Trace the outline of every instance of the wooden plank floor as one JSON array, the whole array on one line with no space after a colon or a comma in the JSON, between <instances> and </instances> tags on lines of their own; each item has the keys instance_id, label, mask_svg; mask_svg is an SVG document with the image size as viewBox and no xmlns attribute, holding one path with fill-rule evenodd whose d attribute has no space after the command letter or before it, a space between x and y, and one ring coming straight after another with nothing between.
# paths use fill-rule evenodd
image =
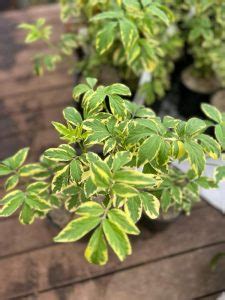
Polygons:
<instances>
[{"instance_id":1,"label":"wooden plank floor","mask_svg":"<svg viewBox=\"0 0 225 300\"><path fill-rule=\"evenodd\" d=\"M212 257L219 252L225 250L225 217L207 205L203 204L195 208L190 217L181 216L178 220L162 232L155 232L150 230L147 224L141 224L142 234L138 237L133 238L133 255L127 259L124 263L120 263L115 256L111 253L109 264L104 267L91 266L83 259L83 252L85 248L85 241L74 244L52 244L52 238L58 231L48 220L40 220L28 227L19 225L16 216L6 219L0 220L0 299L49 300L128 300L144 299L157 300L216 299L221 292L225 290L225 262L221 262L215 271L211 270L209 264ZM0 135L1 141L0 158L10 155L21 147L31 145L31 160L36 159L43 149L58 144L59 140L50 124L50 120L60 121L62 107L71 104L71 92L73 81L71 77L66 75L64 65L54 73L48 74L43 78L37 78L32 75L31 58L34 53L45 48L41 44L30 47L23 45L23 34L15 28L20 21L31 21L40 16L45 15L50 22L56 25L58 31L63 30L58 20L58 7L54 5L45 7L38 7L25 11L0 14Z\"/></svg>"}]
</instances>

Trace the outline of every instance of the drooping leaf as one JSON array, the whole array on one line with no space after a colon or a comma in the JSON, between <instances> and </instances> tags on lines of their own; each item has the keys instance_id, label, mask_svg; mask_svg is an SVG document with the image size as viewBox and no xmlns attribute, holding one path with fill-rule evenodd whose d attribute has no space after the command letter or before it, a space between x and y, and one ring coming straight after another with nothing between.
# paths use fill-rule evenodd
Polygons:
<instances>
[{"instance_id":1,"label":"drooping leaf","mask_svg":"<svg viewBox=\"0 0 225 300\"><path fill-rule=\"evenodd\" d=\"M94 232L90 239L86 249L85 252L85 257L88 261L88 262L99 265L104 265L107 263L108 259L108 251L106 242L104 236L103 231L101 226L99 226Z\"/></svg>"},{"instance_id":2,"label":"drooping leaf","mask_svg":"<svg viewBox=\"0 0 225 300\"><path fill-rule=\"evenodd\" d=\"M110 220L104 219L102 225L103 223L103 230L106 237L107 241L120 260L123 261L127 256L131 254L132 250L131 251L131 246L128 238L125 232L121 230L118 226L111 222Z\"/></svg>"},{"instance_id":3,"label":"drooping leaf","mask_svg":"<svg viewBox=\"0 0 225 300\"><path fill-rule=\"evenodd\" d=\"M83 216L101 216L104 212L104 211L103 207L99 204L93 201L88 201L84 203L83 203L77 208L76 213L77 214Z\"/></svg>"},{"instance_id":4,"label":"drooping leaf","mask_svg":"<svg viewBox=\"0 0 225 300\"><path fill-rule=\"evenodd\" d=\"M139 229L138 229L131 218L121 210L116 208L108 211L108 214L107 214L110 221L116 225L123 231L124 231L128 234L132 234L137 235L140 233Z\"/></svg>"},{"instance_id":5,"label":"drooping leaf","mask_svg":"<svg viewBox=\"0 0 225 300\"><path fill-rule=\"evenodd\" d=\"M68 223L68 224L54 239L55 242L74 242L80 239L93 229L99 224L101 220L99 217L85 216L74 220Z\"/></svg>"},{"instance_id":6,"label":"drooping leaf","mask_svg":"<svg viewBox=\"0 0 225 300\"><path fill-rule=\"evenodd\" d=\"M154 219L158 217L159 215L160 203L158 199L153 195L149 193L145 192L141 192L139 196L143 204L143 207L145 212L148 216L149 218Z\"/></svg>"}]
</instances>

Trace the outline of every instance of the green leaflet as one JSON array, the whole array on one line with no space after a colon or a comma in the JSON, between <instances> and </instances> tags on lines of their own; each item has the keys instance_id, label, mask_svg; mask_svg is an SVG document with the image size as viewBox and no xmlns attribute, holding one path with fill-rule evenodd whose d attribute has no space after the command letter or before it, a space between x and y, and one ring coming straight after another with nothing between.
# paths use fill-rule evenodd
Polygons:
<instances>
[{"instance_id":1,"label":"green leaflet","mask_svg":"<svg viewBox=\"0 0 225 300\"><path fill-rule=\"evenodd\" d=\"M158 199L153 195L149 193L145 192L141 192L139 196L143 204L144 211L145 211L149 218L154 219L156 219L159 215L160 203Z\"/></svg>"},{"instance_id":2,"label":"green leaflet","mask_svg":"<svg viewBox=\"0 0 225 300\"><path fill-rule=\"evenodd\" d=\"M54 239L55 242L74 242L80 239L93 229L99 224L101 220L99 217L85 216L80 218L71 221Z\"/></svg>"},{"instance_id":3,"label":"green leaflet","mask_svg":"<svg viewBox=\"0 0 225 300\"><path fill-rule=\"evenodd\" d=\"M63 110L63 115L66 120L73 125L75 125L75 126L81 123L82 122L82 118L79 112L73 107L68 107Z\"/></svg>"},{"instance_id":4,"label":"green leaflet","mask_svg":"<svg viewBox=\"0 0 225 300\"><path fill-rule=\"evenodd\" d=\"M221 153L221 148L219 144L216 140L209 136L205 134L201 134L198 138L199 142L200 141L204 151L212 158L214 159L218 159Z\"/></svg>"},{"instance_id":5,"label":"green leaflet","mask_svg":"<svg viewBox=\"0 0 225 300\"><path fill-rule=\"evenodd\" d=\"M152 135L152 136L145 140L143 144L140 147L138 155L139 160L141 163L148 162L146 161L151 162L156 157L160 149L162 143L162 139L160 136L156 135Z\"/></svg>"},{"instance_id":6,"label":"green leaflet","mask_svg":"<svg viewBox=\"0 0 225 300\"><path fill-rule=\"evenodd\" d=\"M75 159L71 161L70 166L70 175L71 179L75 181L75 182L79 182L81 179L82 172L81 167L81 165L79 161Z\"/></svg>"},{"instance_id":7,"label":"green leaflet","mask_svg":"<svg viewBox=\"0 0 225 300\"><path fill-rule=\"evenodd\" d=\"M35 194L30 193L26 196L25 201L25 203L32 209L39 211L45 211L50 209L51 207L51 205L44 199L40 197Z\"/></svg>"},{"instance_id":8,"label":"green leaflet","mask_svg":"<svg viewBox=\"0 0 225 300\"><path fill-rule=\"evenodd\" d=\"M87 83L90 88L93 89L96 85L98 81L96 78L91 77L87 77L86 80Z\"/></svg>"},{"instance_id":9,"label":"green leaflet","mask_svg":"<svg viewBox=\"0 0 225 300\"><path fill-rule=\"evenodd\" d=\"M203 121L197 118L192 118L188 120L185 127L185 133L188 135L192 137L194 137L206 129L206 123Z\"/></svg>"},{"instance_id":10,"label":"green leaflet","mask_svg":"<svg viewBox=\"0 0 225 300\"><path fill-rule=\"evenodd\" d=\"M48 159L55 161L68 161L72 160L75 156L76 155L76 151L70 146L66 144L62 144L64 145L61 145L57 148L51 148L47 150L44 152L44 156Z\"/></svg>"},{"instance_id":11,"label":"green leaflet","mask_svg":"<svg viewBox=\"0 0 225 300\"><path fill-rule=\"evenodd\" d=\"M29 193L40 194L44 192L49 188L49 184L45 182L41 181L40 182L36 182L32 183L31 184L27 186L26 191Z\"/></svg>"},{"instance_id":12,"label":"green leaflet","mask_svg":"<svg viewBox=\"0 0 225 300\"><path fill-rule=\"evenodd\" d=\"M215 177L217 182L221 182L220 181L225 179L225 166L220 166L216 168L215 173Z\"/></svg>"},{"instance_id":13,"label":"green leaflet","mask_svg":"<svg viewBox=\"0 0 225 300\"><path fill-rule=\"evenodd\" d=\"M112 45L114 41L115 35L115 28L117 25L117 23L115 22L111 22L107 24L106 24L102 30L98 32L96 39L96 48L100 55L101 55L108 51Z\"/></svg>"},{"instance_id":14,"label":"green leaflet","mask_svg":"<svg viewBox=\"0 0 225 300\"><path fill-rule=\"evenodd\" d=\"M138 228L136 226L131 218L121 210L116 208L114 209L109 210L107 215L110 221L119 227L120 229L128 234L138 235L140 232Z\"/></svg>"},{"instance_id":15,"label":"green leaflet","mask_svg":"<svg viewBox=\"0 0 225 300\"><path fill-rule=\"evenodd\" d=\"M30 148L24 148L20 150L19 150L16 154L3 161L3 164L7 165L9 167L14 170L17 169L22 166L26 159L28 155L29 149Z\"/></svg>"},{"instance_id":16,"label":"green leaflet","mask_svg":"<svg viewBox=\"0 0 225 300\"><path fill-rule=\"evenodd\" d=\"M106 242L104 236L103 231L101 226L99 226L94 232L91 237L89 241L88 245L85 251L85 258L86 258L88 262L99 265L104 265L107 263L108 259L108 251Z\"/></svg>"},{"instance_id":17,"label":"green leaflet","mask_svg":"<svg viewBox=\"0 0 225 300\"><path fill-rule=\"evenodd\" d=\"M15 188L19 182L19 176L16 174L11 176L6 180L5 185L5 187L6 191L7 191L11 190Z\"/></svg>"},{"instance_id":18,"label":"green leaflet","mask_svg":"<svg viewBox=\"0 0 225 300\"><path fill-rule=\"evenodd\" d=\"M120 83L116 83L114 84L113 84L107 87L107 94L114 95L129 96L131 95L131 91L130 91L129 87L128 87L125 85Z\"/></svg>"},{"instance_id":19,"label":"green leaflet","mask_svg":"<svg viewBox=\"0 0 225 300\"><path fill-rule=\"evenodd\" d=\"M180 188L177 186L171 186L170 191L171 197L176 201L174 202L181 203L182 201L182 192L181 188Z\"/></svg>"},{"instance_id":20,"label":"green leaflet","mask_svg":"<svg viewBox=\"0 0 225 300\"><path fill-rule=\"evenodd\" d=\"M34 220L35 216L35 211L34 211L25 203L24 202L22 209L20 213L19 218L20 223L25 225L32 224Z\"/></svg>"},{"instance_id":21,"label":"green leaflet","mask_svg":"<svg viewBox=\"0 0 225 300\"><path fill-rule=\"evenodd\" d=\"M19 175L22 177L27 177L36 176L43 172L46 172L46 168L45 168L38 163L34 163L32 164L27 164L23 166L19 169Z\"/></svg>"},{"instance_id":22,"label":"green leaflet","mask_svg":"<svg viewBox=\"0 0 225 300\"><path fill-rule=\"evenodd\" d=\"M0 164L0 176L3 176L11 174L13 172L11 168L3 164Z\"/></svg>"},{"instance_id":23,"label":"green leaflet","mask_svg":"<svg viewBox=\"0 0 225 300\"><path fill-rule=\"evenodd\" d=\"M112 168L114 172L118 170L122 167L124 166L131 161L132 157L131 153L127 151L120 151L116 153L113 160L112 167Z\"/></svg>"},{"instance_id":24,"label":"green leaflet","mask_svg":"<svg viewBox=\"0 0 225 300\"><path fill-rule=\"evenodd\" d=\"M83 216L101 216L104 212L104 211L103 207L99 204L93 201L87 201L89 202L82 203L76 210L76 214Z\"/></svg>"},{"instance_id":25,"label":"green leaflet","mask_svg":"<svg viewBox=\"0 0 225 300\"><path fill-rule=\"evenodd\" d=\"M73 90L73 96L74 100L79 100L79 97L83 94L87 92L90 88L89 89L88 85L84 84L80 84L76 86L75 86Z\"/></svg>"},{"instance_id":26,"label":"green leaflet","mask_svg":"<svg viewBox=\"0 0 225 300\"><path fill-rule=\"evenodd\" d=\"M158 5L157 3L155 4L156 3L151 3L151 5L150 5L148 10L152 15L157 17L161 20L168 26L169 26L170 22L170 21L167 15L161 8L163 6Z\"/></svg>"},{"instance_id":27,"label":"green leaflet","mask_svg":"<svg viewBox=\"0 0 225 300\"><path fill-rule=\"evenodd\" d=\"M60 191L64 188L68 186L69 180L69 174L70 170L69 169L69 165L67 165L59 171L56 172L54 177L52 181L52 191L55 192Z\"/></svg>"},{"instance_id":28,"label":"green leaflet","mask_svg":"<svg viewBox=\"0 0 225 300\"><path fill-rule=\"evenodd\" d=\"M110 134L105 125L98 120L88 120L84 122L84 127L89 133L87 139L87 143L90 144L95 144L103 142L104 140L110 136Z\"/></svg>"},{"instance_id":29,"label":"green leaflet","mask_svg":"<svg viewBox=\"0 0 225 300\"><path fill-rule=\"evenodd\" d=\"M192 141L189 141L184 143L184 147L187 152L189 161L190 161L191 166L196 175L199 176L201 175L205 167L205 157L204 153L202 149L196 142Z\"/></svg>"},{"instance_id":30,"label":"green leaflet","mask_svg":"<svg viewBox=\"0 0 225 300\"><path fill-rule=\"evenodd\" d=\"M129 198L126 202L124 208L125 208L125 212L133 221L135 223L141 218L142 212L142 202L139 197L140 196L136 196L136 197Z\"/></svg>"},{"instance_id":31,"label":"green leaflet","mask_svg":"<svg viewBox=\"0 0 225 300\"><path fill-rule=\"evenodd\" d=\"M100 160L98 161L92 162L90 167L91 173L91 178L96 187L105 189L109 187L112 177L111 171L106 163Z\"/></svg>"},{"instance_id":32,"label":"green leaflet","mask_svg":"<svg viewBox=\"0 0 225 300\"><path fill-rule=\"evenodd\" d=\"M120 96L116 95L109 95L109 99L110 107L112 114L119 120L120 120L124 119L127 113L124 101L123 100Z\"/></svg>"},{"instance_id":33,"label":"green leaflet","mask_svg":"<svg viewBox=\"0 0 225 300\"><path fill-rule=\"evenodd\" d=\"M171 201L171 197L170 193L168 189L164 189L161 196L161 202L160 200L162 210L163 212L167 212L168 208L170 207Z\"/></svg>"},{"instance_id":34,"label":"green leaflet","mask_svg":"<svg viewBox=\"0 0 225 300\"><path fill-rule=\"evenodd\" d=\"M152 174L145 174L136 170L124 169L125 170L120 170L114 173L114 180L119 183L127 184L128 185L132 185L138 187L144 187L146 188L151 187L157 184L156 180Z\"/></svg>"},{"instance_id":35,"label":"green leaflet","mask_svg":"<svg viewBox=\"0 0 225 300\"><path fill-rule=\"evenodd\" d=\"M131 21L125 18L123 18L123 19L119 21L120 28L120 32L121 38L125 51L125 52L130 49L134 45L138 38L138 32L136 27L134 23Z\"/></svg>"},{"instance_id":36,"label":"green leaflet","mask_svg":"<svg viewBox=\"0 0 225 300\"><path fill-rule=\"evenodd\" d=\"M221 123L222 121L222 116L219 110L215 107L209 104L205 103L201 105L201 108L207 117L218 123Z\"/></svg>"},{"instance_id":37,"label":"green leaflet","mask_svg":"<svg viewBox=\"0 0 225 300\"><path fill-rule=\"evenodd\" d=\"M97 21L107 19L115 19L123 17L123 12L122 10L118 10L116 11L109 11L103 12L98 14L92 18L91 17L91 21Z\"/></svg>"},{"instance_id":38,"label":"green leaflet","mask_svg":"<svg viewBox=\"0 0 225 300\"><path fill-rule=\"evenodd\" d=\"M24 200L24 193L18 190L13 192L12 192L7 195L2 199L3 203L5 203L3 207L1 208L0 213L0 217L7 217L13 214L22 204Z\"/></svg>"},{"instance_id":39,"label":"green leaflet","mask_svg":"<svg viewBox=\"0 0 225 300\"><path fill-rule=\"evenodd\" d=\"M216 125L215 128L215 134L218 141L224 150L225 148L225 125Z\"/></svg>"},{"instance_id":40,"label":"green leaflet","mask_svg":"<svg viewBox=\"0 0 225 300\"><path fill-rule=\"evenodd\" d=\"M106 237L107 241L120 260L123 261L126 257L132 253L131 246L128 238L125 232L121 230L118 226L111 222L110 220L104 219L102 225L103 223L103 230Z\"/></svg>"},{"instance_id":41,"label":"green leaflet","mask_svg":"<svg viewBox=\"0 0 225 300\"><path fill-rule=\"evenodd\" d=\"M110 138L108 139L104 142L103 153L105 155L107 154L115 148L117 144L117 142L115 138Z\"/></svg>"},{"instance_id":42,"label":"green leaflet","mask_svg":"<svg viewBox=\"0 0 225 300\"><path fill-rule=\"evenodd\" d=\"M115 183L112 188L113 191L116 195L124 198L128 198L136 196L138 194L138 190L133 187L123 183Z\"/></svg>"}]
</instances>

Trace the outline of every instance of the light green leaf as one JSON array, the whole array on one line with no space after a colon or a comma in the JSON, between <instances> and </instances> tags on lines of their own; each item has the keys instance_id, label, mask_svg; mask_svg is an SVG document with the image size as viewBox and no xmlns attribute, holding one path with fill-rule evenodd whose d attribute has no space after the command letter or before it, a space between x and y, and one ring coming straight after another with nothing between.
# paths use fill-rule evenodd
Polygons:
<instances>
[{"instance_id":1,"label":"light green leaf","mask_svg":"<svg viewBox=\"0 0 225 300\"><path fill-rule=\"evenodd\" d=\"M95 78L91 77L88 77L87 76L86 81L89 86L89 87L93 89L97 83L99 81Z\"/></svg>"},{"instance_id":2,"label":"light green leaf","mask_svg":"<svg viewBox=\"0 0 225 300\"><path fill-rule=\"evenodd\" d=\"M125 51L125 52L130 49L132 48L132 47L138 39L139 37L137 28L135 24L131 21L127 19L124 18L119 22L120 26L120 32L121 38Z\"/></svg>"},{"instance_id":3,"label":"light green leaf","mask_svg":"<svg viewBox=\"0 0 225 300\"><path fill-rule=\"evenodd\" d=\"M207 117L218 123L221 123L222 121L222 115L219 110L215 107L209 104L205 103L204 102L201 106L201 108Z\"/></svg>"},{"instance_id":4,"label":"light green leaf","mask_svg":"<svg viewBox=\"0 0 225 300\"><path fill-rule=\"evenodd\" d=\"M62 145L61 145L57 148L50 148L44 152L44 156L48 159L55 161L69 161L73 159L75 157L76 153L74 149L70 146L66 144Z\"/></svg>"},{"instance_id":5,"label":"light green leaf","mask_svg":"<svg viewBox=\"0 0 225 300\"><path fill-rule=\"evenodd\" d=\"M145 211L149 218L154 219L156 219L159 215L160 203L158 199L153 195L149 193L145 192L141 192L139 196L143 204L143 207Z\"/></svg>"},{"instance_id":6,"label":"light green leaf","mask_svg":"<svg viewBox=\"0 0 225 300\"><path fill-rule=\"evenodd\" d=\"M7 201L1 209L0 212L0 217L7 217L13 214L22 204L24 200L24 196L23 192L19 191L15 191L9 194L4 198L2 200L6 201L7 198Z\"/></svg>"},{"instance_id":7,"label":"light green leaf","mask_svg":"<svg viewBox=\"0 0 225 300\"><path fill-rule=\"evenodd\" d=\"M49 185L49 183L43 182L39 181L41 182L36 182L32 183L27 186L26 191L29 193L39 194L44 192L48 189Z\"/></svg>"},{"instance_id":8,"label":"light green leaf","mask_svg":"<svg viewBox=\"0 0 225 300\"><path fill-rule=\"evenodd\" d=\"M110 137L110 134L105 125L98 120L88 120L84 122L84 126L83 126L88 132L87 143L91 145L91 144L95 144L103 142L106 139Z\"/></svg>"},{"instance_id":9,"label":"light green leaf","mask_svg":"<svg viewBox=\"0 0 225 300\"><path fill-rule=\"evenodd\" d=\"M93 201L88 201L84 203L83 203L77 208L76 213L77 214L83 216L101 216L104 212L104 211L103 207L99 204Z\"/></svg>"},{"instance_id":10,"label":"light green leaf","mask_svg":"<svg viewBox=\"0 0 225 300\"><path fill-rule=\"evenodd\" d=\"M161 196L161 205L163 212L167 212L167 211L171 204L171 197L170 193L168 189L164 189Z\"/></svg>"},{"instance_id":11,"label":"light green leaf","mask_svg":"<svg viewBox=\"0 0 225 300\"><path fill-rule=\"evenodd\" d=\"M144 188L153 187L157 183L154 177L154 175L150 174L145 174L141 172L135 170L127 169L123 169L125 170L120 170L114 173L114 180L117 182L138 187L146 187Z\"/></svg>"},{"instance_id":12,"label":"light green leaf","mask_svg":"<svg viewBox=\"0 0 225 300\"><path fill-rule=\"evenodd\" d=\"M170 190L171 196L175 201L175 202L180 203L182 202L182 192L181 188L180 188L177 186L171 186Z\"/></svg>"},{"instance_id":13,"label":"light green leaf","mask_svg":"<svg viewBox=\"0 0 225 300\"><path fill-rule=\"evenodd\" d=\"M112 175L110 170L107 164L101 160L91 163L90 167L91 173L91 178L94 184L99 188L108 188L110 184L112 177Z\"/></svg>"},{"instance_id":14,"label":"light green leaf","mask_svg":"<svg viewBox=\"0 0 225 300\"><path fill-rule=\"evenodd\" d=\"M76 126L77 125L81 123L82 122L82 118L79 112L73 107L68 107L63 110L63 115L66 120L70 123Z\"/></svg>"},{"instance_id":15,"label":"light green leaf","mask_svg":"<svg viewBox=\"0 0 225 300\"><path fill-rule=\"evenodd\" d=\"M108 11L100 13L91 18L91 21L96 21L108 19L117 19L122 17L123 15L122 9L121 11L116 10L118 11Z\"/></svg>"},{"instance_id":16,"label":"light green leaf","mask_svg":"<svg viewBox=\"0 0 225 300\"><path fill-rule=\"evenodd\" d=\"M140 145L138 156L139 156L139 160L142 164L143 163L147 161L150 162L155 159L155 158L159 152L162 143L162 139L160 136L156 135L153 134L151 137L147 138L141 146Z\"/></svg>"},{"instance_id":17,"label":"light green leaf","mask_svg":"<svg viewBox=\"0 0 225 300\"><path fill-rule=\"evenodd\" d=\"M94 232L90 239L86 249L85 252L85 258L86 258L88 262L99 265L101 266L106 264L108 260L108 251L106 242L104 236L103 231L101 226L99 226Z\"/></svg>"},{"instance_id":18,"label":"light green leaf","mask_svg":"<svg viewBox=\"0 0 225 300\"><path fill-rule=\"evenodd\" d=\"M96 39L96 48L100 55L104 54L105 52L109 50L113 43L115 38L115 28L117 25L117 23L115 22L111 22L107 24L106 24L102 30L98 32Z\"/></svg>"},{"instance_id":19,"label":"light green leaf","mask_svg":"<svg viewBox=\"0 0 225 300\"><path fill-rule=\"evenodd\" d=\"M35 211L34 211L25 203L24 202L22 209L20 213L19 218L20 223L25 225L32 224L34 220L35 216Z\"/></svg>"},{"instance_id":20,"label":"light green leaf","mask_svg":"<svg viewBox=\"0 0 225 300\"><path fill-rule=\"evenodd\" d=\"M70 165L66 166L59 171L55 173L55 175L52 181L52 191L55 192L60 191L68 185L69 181L69 166Z\"/></svg>"},{"instance_id":21,"label":"light green leaf","mask_svg":"<svg viewBox=\"0 0 225 300\"><path fill-rule=\"evenodd\" d=\"M74 160L71 161L70 166L70 175L72 179L76 182L79 182L81 179L82 172L81 167L81 165L79 161L74 159Z\"/></svg>"},{"instance_id":22,"label":"light green leaf","mask_svg":"<svg viewBox=\"0 0 225 300\"><path fill-rule=\"evenodd\" d=\"M8 191L15 188L19 182L19 176L16 174L11 176L6 180L5 184L5 188L7 192Z\"/></svg>"},{"instance_id":23,"label":"light green leaf","mask_svg":"<svg viewBox=\"0 0 225 300\"><path fill-rule=\"evenodd\" d=\"M112 188L113 191L116 195L124 198L128 198L136 196L138 194L138 190L133 187L123 183L115 183Z\"/></svg>"},{"instance_id":24,"label":"light green leaf","mask_svg":"<svg viewBox=\"0 0 225 300\"><path fill-rule=\"evenodd\" d=\"M107 92L106 90L107 94L109 94L114 95L114 94L118 95L127 96L131 96L131 92L129 88L125 85L120 83L117 83L113 84L107 87Z\"/></svg>"},{"instance_id":25,"label":"light green leaf","mask_svg":"<svg viewBox=\"0 0 225 300\"><path fill-rule=\"evenodd\" d=\"M23 166L19 169L19 175L22 177L27 177L36 176L41 173L46 171L46 169L38 163L35 163L31 164L27 164Z\"/></svg>"},{"instance_id":26,"label":"light green leaf","mask_svg":"<svg viewBox=\"0 0 225 300\"><path fill-rule=\"evenodd\" d=\"M195 142L193 141L189 141L184 143L184 147L187 152L188 156L188 160L189 160L193 171L194 171L197 176L200 176L202 173L205 167L205 156L203 151L201 147Z\"/></svg>"},{"instance_id":27,"label":"light green leaf","mask_svg":"<svg viewBox=\"0 0 225 300\"><path fill-rule=\"evenodd\" d=\"M16 169L20 167L25 161L27 157L29 150L29 148L24 148L20 150L13 156L12 155L10 162L11 160L11 167L14 169Z\"/></svg>"},{"instance_id":28,"label":"light green leaf","mask_svg":"<svg viewBox=\"0 0 225 300\"><path fill-rule=\"evenodd\" d=\"M121 120L125 118L127 114L127 112L124 101L120 96L116 95L109 95L109 102L111 111L114 116L119 120Z\"/></svg>"},{"instance_id":29,"label":"light green leaf","mask_svg":"<svg viewBox=\"0 0 225 300\"><path fill-rule=\"evenodd\" d=\"M221 152L221 148L217 141L211 137L207 135L203 134L201 134L198 138L199 142L200 141L204 151L212 158L214 159L218 159L220 156Z\"/></svg>"},{"instance_id":30,"label":"light green leaf","mask_svg":"<svg viewBox=\"0 0 225 300\"><path fill-rule=\"evenodd\" d=\"M122 167L126 165L127 163L131 161L132 157L131 153L127 151L120 151L116 153L114 158L113 161L112 167L114 172L118 170Z\"/></svg>"},{"instance_id":31,"label":"light green leaf","mask_svg":"<svg viewBox=\"0 0 225 300\"><path fill-rule=\"evenodd\" d=\"M25 203L31 208L38 211L45 211L50 209L51 207L51 205L44 199L35 194L31 193L28 193L25 199Z\"/></svg>"},{"instance_id":32,"label":"light green leaf","mask_svg":"<svg viewBox=\"0 0 225 300\"><path fill-rule=\"evenodd\" d=\"M0 176L3 176L11 174L13 172L11 168L3 164L0 164Z\"/></svg>"},{"instance_id":33,"label":"light green leaf","mask_svg":"<svg viewBox=\"0 0 225 300\"><path fill-rule=\"evenodd\" d=\"M215 171L215 177L217 182L220 182L221 180L225 180L225 166L220 166L216 168Z\"/></svg>"},{"instance_id":34,"label":"light green leaf","mask_svg":"<svg viewBox=\"0 0 225 300\"><path fill-rule=\"evenodd\" d=\"M98 217L85 216L71 221L54 239L55 242L74 242L80 239L93 229L100 223L101 219Z\"/></svg>"},{"instance_id":35,"label":"light green leaf","mask_svg":"<svg viewBox=\"0 0 225 300\"><path fill-rule=\"evenodd\" d=\"M142 202L139 197L140 196L136 196L136 197L129 198L125 204L125 212L133 221L135 223L141 218L142 212Z\"/></svg>"},{"instance_id":36,"label":"light green leaf","mask_svg":"<svg viewBox=\"0 0 225 300\"><path fill-rule=\"evenodd\" d=\"M110 221L119 227L120 229L128 234L138 235L140 232L138 228L136 226L131 218L121 210L116 208L108 211L108 214L107 214Z\"/></svg>"},{"instance_id":37,"label":"light green leaf","mask_svg":"<svg viewBox=\"0 0 225 300\"><path fill-rule=\"evenodd\" d=\"M104 218L103 223L103 230L107 240L109 244L120 260L123 261L126 257L132 253L131 246L128 238L125 232L123 231L116 225L110 221Z\"/></svg>"},{"instance_id":38,"label":"light green leaf","mask_svg":"<svg viewBox=\"0 0 225 300\"><path fill-rule=\"evenodd\" d=\"M78 101L80 96L90 90L91 89L87 86L89 85L83 84L79 84L75 86L73 90L73 96L74 100Z\"/></svg>"},{"instance_id":39,"label":"light green leaf","mask_svg":"<svg viewBox=\"0 0 225 300\"><path fill-rule=\"evenodd\" d=\"M225 148L225 125L216 125L215 128L215 134L218 141L224 150Z\"/></svg>"},{"instance_id":40,"label":"light green leaf","mask_svg":"<svg viewBox=\"0 0 225 300\"><path fill-rule=\"evenodd\" d=\"M194 137L199 134L206 129L206 123L203 121L197 118L192 118L188 120L185 127L185 133L190 136L193 137Z\"/></svg>"}]
</instances>

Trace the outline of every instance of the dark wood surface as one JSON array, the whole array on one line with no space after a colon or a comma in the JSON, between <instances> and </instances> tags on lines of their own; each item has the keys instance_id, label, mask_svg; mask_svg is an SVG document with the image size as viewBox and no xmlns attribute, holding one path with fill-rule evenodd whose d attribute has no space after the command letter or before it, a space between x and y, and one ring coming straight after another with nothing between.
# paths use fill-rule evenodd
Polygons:
<instances>
[{"instance_id":1,"label":"dark wood surface","mask_svg":"<svg viewBox=\"0 0 225 300\"><path fill-rule=\"evenodd\" d=\"M210 261L215 254L225 250L225 217L206 204L196 206L190 217L182 216L174 223L161 232L151 231L149 224L140 224L142 231L140 236L133 238L133 254L122 264L112 253L109 262L104 268L90 265L82 258L86 243L81 241L75 244L53 244L52 237L59 231L47 220L40 220L28 227L20 225L16 216L0 220L0 299L49 300L132 300L147 299L154 300L215 299L225 288L225 262L221 261L216 270L212 271L209 265ZM26 11L0 13L0 133L1 142L0 159L13 153L21 147L31 145L31 160L35 160L44 148L59 144L59 138L50 124L51 120L61 121L63 107L71 104L72 77L66 74L66 66L61 66L56 72L47 74L41 78L37 78L32 73L31 58L36 51L45 50L44 45L26 46L22 43L24 34L17 30L17 24L22 21L31 21L40 16L45 16L51 23L56 25L58 31L62 29L58 19L58 6L37 7Z\"/></svg>"}]
</instances>

